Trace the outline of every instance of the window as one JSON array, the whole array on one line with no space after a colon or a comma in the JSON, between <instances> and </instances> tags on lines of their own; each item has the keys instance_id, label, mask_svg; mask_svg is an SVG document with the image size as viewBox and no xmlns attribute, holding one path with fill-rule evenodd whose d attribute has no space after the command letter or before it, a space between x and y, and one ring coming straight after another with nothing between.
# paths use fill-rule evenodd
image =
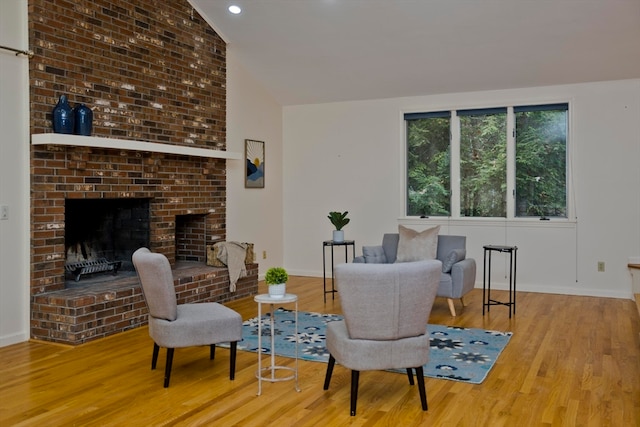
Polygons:
<instances>
[{"instance_id":1,"label":"window","mask_svg":"<svg viewBox=\"0 0 640 427\"><path fill-rule=\"evenodd\" d=\"M567 138L567 104L515 107L516 162L516 216L561 217L567 217L567 169L566 164L567 152L566 148Z\"/></svg>"},{"instance_id":2,"label":"window","mask_svg":"<svg viewBox=\"0 0 640 427\"><path fill-rule=\"evenodd\" d=\"M406 216L492 217L567 217L567 150L568 104L538 105L405 114L407 162L406 193Z\"/></svg>"},{"instance_id":3,"label":"window","mask_svg":"<svg viewBox=\"0 0 640 427\"><path fill-rule=\"evenodd\" d=\"M458 111L460 127L460 198L461 216L472 217L506 217L506 124L507 108L494 109Z\"/></svg>"},{"instance_id":4,"label":"window","mask_svg":"<svg viewBox=\"0 0 640 427\"><path fill-rule=\"evenodd\" d=\"M414 216L449 216L451 211L450 198L451 194L450 163L450 111L442 112L418 114L410 114L405 117L407 121L407 162L408 166L407 187L407 215Z\"/></svg>"}]
</instances>

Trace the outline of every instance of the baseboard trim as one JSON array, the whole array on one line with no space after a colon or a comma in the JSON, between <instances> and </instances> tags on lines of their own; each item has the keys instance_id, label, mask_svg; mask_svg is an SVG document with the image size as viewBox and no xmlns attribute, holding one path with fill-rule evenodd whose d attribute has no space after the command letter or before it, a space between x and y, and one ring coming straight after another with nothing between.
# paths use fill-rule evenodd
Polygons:
<instances>
[{"instance_id":1,"label":"baseboard trim","mask_svg":"<svg viewBox=\"0 0 640 427\"><path fill-rule=\"evenodd\" d=\"M8 335L0 337L0 347L3 347L23 342L28 341L30 337L28 332L15 333L17 334Z\"/></svg>"}]
</instances>

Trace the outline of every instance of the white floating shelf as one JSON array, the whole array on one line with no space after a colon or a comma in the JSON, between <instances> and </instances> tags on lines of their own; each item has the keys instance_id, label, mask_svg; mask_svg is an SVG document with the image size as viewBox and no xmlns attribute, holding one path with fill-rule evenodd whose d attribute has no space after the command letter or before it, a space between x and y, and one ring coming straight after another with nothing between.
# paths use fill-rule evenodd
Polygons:
<instances>
[{"instance_id":1,"label":"white floating shelf","mask_svg":"<svg viewBox=\"0 0 640 427\"><path fill-rule=\"evenodd\" d=\"M242 159L241 153L209 149L174 145L141 141L77 135L53 133L31 134L32 145L52 145L75 146L98 148L115 149L171 154L209 158L234 159Z\"/></svg>"}]
</instances>

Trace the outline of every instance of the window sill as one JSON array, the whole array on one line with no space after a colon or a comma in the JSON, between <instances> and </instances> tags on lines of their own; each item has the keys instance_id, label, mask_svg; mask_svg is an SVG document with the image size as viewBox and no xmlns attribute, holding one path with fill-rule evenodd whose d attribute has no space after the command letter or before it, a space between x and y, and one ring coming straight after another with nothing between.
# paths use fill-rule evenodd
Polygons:
<instances>
[{"instance_id":1,"label":"window sill","mask_svg":"<svg viewBox=\"0 0 640 427\"><path fill-rule=\"evenodd\" d=\"M52 133L45 133L31 135L32 145L51 145L74 146L96 148L115 149L180 155L196 157L228 159L238 160L242 157L240 153L209 149L150 142L99 137Z\"/></svg>"},{"instance_id":2,"label":"window sill","mask_svg":"<svg viewBox=\"0 0 640 427\"><path fill-rule=\"evenodd\" d=\"M529 218L473 218L463 217L459 218L445 217L417 218L419 217L399 217L398 223L404 225L414 225L418 226L423 225L451 225L481 227L493 227L500 226L518 228L516 227L529 228L575 228L577 223L576 219L552 218L548 220L544 220Z\"/></svg>"}]
</instances>

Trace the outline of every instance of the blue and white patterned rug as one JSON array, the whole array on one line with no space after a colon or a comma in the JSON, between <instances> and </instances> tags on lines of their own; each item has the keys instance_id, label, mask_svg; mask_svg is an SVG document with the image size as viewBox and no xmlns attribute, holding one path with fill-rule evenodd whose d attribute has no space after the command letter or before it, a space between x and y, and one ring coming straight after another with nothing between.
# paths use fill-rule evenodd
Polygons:
<instances>
[{"instance_id":1,"label":"blue and white patterned rug","mask_svg":"<svg viewBox=\"0 0 640 427\"><path fill-rule=\"evenodd\" d=\"M424 367L424 376L477 384L482 383L512 336L512 332L502 332L479 329L445 326L428 324L427 329L431 340L430 359ZM340 315L309 312L298 312L298 336L294 335L294 312L283 308L277 308L275 316L275 338L276 356L295 357L295 342L298 341L298 356L300 360L327 362L329 354L325 346L326 323L343 319ZM257 331L258 317L243 322L243 341L238 343L238 350L257 352ZM262 344L264 353L270 354L270 328L269 313L263 316ZM406 374L406 370L399 371Z\"/></svg>"}]
</instances>

